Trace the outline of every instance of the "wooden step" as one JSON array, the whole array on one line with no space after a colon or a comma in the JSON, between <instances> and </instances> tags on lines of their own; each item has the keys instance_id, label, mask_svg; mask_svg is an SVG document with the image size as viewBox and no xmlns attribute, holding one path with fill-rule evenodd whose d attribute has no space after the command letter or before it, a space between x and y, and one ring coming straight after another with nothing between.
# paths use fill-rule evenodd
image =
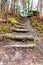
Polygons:
<instances>
[{"instance_id":1,"label":"wooden step","mask_svg":"<svg viewBox=\"0 0 43 65\"><path fill-rule=\"evenodd\" d=\"M17 23L17 25L25 26L25 24L21 23Z\"/></svg>"},{"instance_id":2,"label":"wooden step","mask_svg":"<svg viewBox=\"0 0 43 65\"><path fill-rule=\"evenodd\" d=\"M25 28L27 26L21 25L23 26L19 25L15 25L15 27L20 28Z\"/></svg>"},{"instance_id":3,"label":"wooden step","mask_svg":"<svg viewBox=\"0 0 43 65\"><path fill-rule=\"evenodd\" d=\"M20 34L13 34L7 33L9 34L4 34L0 35L0 39L1 37L5 37L13 40L30 40L34 41L34 36L32 35Z\"/></svg>"},{"instance_id":4,"label":"wooden step","mask_svg":"<svg viewBox=\"0 0 43 65\"><path fill-rule=\"evenodd\" d=\"M25 32L23 33L28 32L31 30L26 29L22 29L16 28L12 28L12 31L20 32L22 32L20 33Z\"/></svg>"},{"instance_id":5,"label":"wooden step","mask_svg":"<svg viewBox=\"0 0 43 65\"><path fill-rule=\"evenodd\" d=\"M27 27L21 26L15 26L15 28L21 29L25 29Z\"/></svg>"},{"instance_id":6,"label":"wooden step","mask_svg":"<svg viewBox=\"0 0 43 65\"><path fill-rule=\"evenodd\" d=\"M23 45L6 45L2 47L6 48L4 47L9 48L15 47L18 48L27 48L31 47L29 48L36 47L36 44L31 44L25 45L27 44Z\"/></svg>"},{"instance_id":7,"label":"wooden step","mask_svg":"<svg viewBox=\"0 0 43 65\"><path fill-rule=\"evenodd\" d=\"M0 44L3 45L24 45L27 44L25 45L37 43L34 41L23 41L13 40L5 39L1 41L0 40Z\"/></svg>"}]
</instances>

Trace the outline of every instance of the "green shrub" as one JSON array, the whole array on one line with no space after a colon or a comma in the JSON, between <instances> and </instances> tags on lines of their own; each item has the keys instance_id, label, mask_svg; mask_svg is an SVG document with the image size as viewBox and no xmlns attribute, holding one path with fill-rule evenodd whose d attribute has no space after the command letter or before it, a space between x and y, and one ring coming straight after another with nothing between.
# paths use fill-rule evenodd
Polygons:
<instances>
[{"instance_id":1,"label":"green shrub","mask_svg":"<svg viewBox=\"0 0 43 65\"><path fill-rule=\"evenodd\" d=\"M30 11L32 10L28 11L28 15L29 17L34 16L36 16L40 13L37 11Z\"/></svg>"},{"instance_id":2,"label":"green shrub","mask_svg":"<svg viewBox=\"0 0 43 65\"><path fill-rule=\"evenodd\" d=\"M0 29L0 33L9 33L10 32L8 27L6 26L1 26Z\"/></svg>"},{"instance_id":3,"label":"green shrub","mask_svg":"<svg viewBox=\"0 0 43 65\"><path fill-rule=\"evenodd\" d=\"M32 26L38 30L38 31L42 31L43 29L43 24L41 24L36 21L36 18L35 20L32 16L31 19L30 18Z\"/></svg>"}]
</instances>

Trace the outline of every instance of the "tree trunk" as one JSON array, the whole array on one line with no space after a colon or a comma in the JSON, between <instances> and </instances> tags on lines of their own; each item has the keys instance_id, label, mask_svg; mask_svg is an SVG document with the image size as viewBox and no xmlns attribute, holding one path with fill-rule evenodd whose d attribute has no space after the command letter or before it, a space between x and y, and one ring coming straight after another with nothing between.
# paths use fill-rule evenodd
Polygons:
<instances>
[{"instance_id":1,"label":"tree trunk","mask_svg":"<svg viewBox=\"0 0 43 65\"><path fill-rule=\"evenodd\" d=\"M33 0L32 0L31 5L31 11L33 7Z\"/></svg>"},{"instance_id":2,"label":"tree trunk","mask_svg":"<svg viewBox=\"0 0 43 65\"><path fill-rule=\"evenodd\" d=\"M2 0L1 3L1 11L4 12L5 10L5 5L4 0Z\"/></svg>"},{"instance_id":3,"label":"tree trunk","mask_svg":"<svg viewBox=\"0 0 43 65\"><path fill-rule=\"evenodd\" d=\"M40 0L40 12L42 15L42 0Z\"/></svg>"}]
</instances>

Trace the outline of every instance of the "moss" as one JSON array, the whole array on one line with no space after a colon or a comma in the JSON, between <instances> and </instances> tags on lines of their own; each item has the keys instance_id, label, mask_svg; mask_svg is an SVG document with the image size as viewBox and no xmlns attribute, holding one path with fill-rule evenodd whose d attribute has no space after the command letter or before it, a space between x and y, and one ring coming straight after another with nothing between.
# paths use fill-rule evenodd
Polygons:
<instances>
[{"instance_id":1,"label":"moss","mask_svg":"<svg viewBox=\"0 0 43 65\"><path fill-rule=\"evenodd\" d=\"M38 30L38 31L42 31L43 29L43 24L38 23L34 18L29 19L31 20L31 22L32 26Z\"/></svg>"},{"instance_id":2,"label":"moss","mask_svg":"<svg viewBox=\"0 0 43 65\"><path fill-rule=\"evenodd\" d=\"M40 26L36 28L39 32L40 31L42 30Z\"/></svg>"},{"instance_id":3,"label":"moss","mask_svg":"<svg viewBox=\"0 0 43 65\"><path fill-rule=\"evenodd\" d=\"M0 33L9 33L10 31L8 27L6 26L1 26L0 29Z\"/></svg>"},{"instance_id":4,"label":"moss","mask_svg":"<svg viewBox=\"0 0 43 65\"><path fill-rule=\"evenodd\" d=\"M19 22L14 18L6 18L6 21L11 23L12 24L17 24Z\"/></svg>"},{"instance_id":5,"label":"moss","mask_svg":"<svg viewBox=\"0 0 43 65\"><path fill-rule=\"evenodd\" d=\"M38 26L38 24L36 20L31 18L31 23L33 27Z\"/></svg>"},{"instance_id":6,"label":"moss","mask_svg":"<svg viewBox=\"0 0 43 65\"><path fill-rule=\"evenodd\" d=\"M43 31L43 23L41 26L40 24L40 26Z\"/></svg>"}]
</instances>

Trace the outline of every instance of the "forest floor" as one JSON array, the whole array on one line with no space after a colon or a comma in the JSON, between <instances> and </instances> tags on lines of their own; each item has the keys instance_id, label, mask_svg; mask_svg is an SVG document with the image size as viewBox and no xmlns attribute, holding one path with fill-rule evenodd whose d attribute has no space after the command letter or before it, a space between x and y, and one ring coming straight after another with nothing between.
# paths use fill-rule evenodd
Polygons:
<instances>
[{"instance_id":1,"label":"forest floor","mask_svg":"<svg viewBox=\"0 0 43 65\"><path fill-rule=\"evenodd\" d=\"M11 48L6 48L0 47L0 65L43 65L43 33L41 32L42 33L39 32L30 25L30 21L27 17L25 20L29 22L27 24L30 30L35 30L33 31L37 34L38 38L38 42L36 47L34 48L13 48L15 47Z\"/></svg>"}]
</instances>

